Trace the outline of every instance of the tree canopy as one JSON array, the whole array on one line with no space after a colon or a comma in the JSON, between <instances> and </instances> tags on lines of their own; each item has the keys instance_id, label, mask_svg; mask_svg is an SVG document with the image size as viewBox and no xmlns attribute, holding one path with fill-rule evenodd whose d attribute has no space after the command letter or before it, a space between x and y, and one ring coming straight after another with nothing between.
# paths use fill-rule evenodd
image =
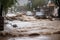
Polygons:
<instances>
[{"instance_id":1,"label":"tree canopy","mask_svg":"<svg viewBox=\"0 0 60 40\"><path fill-rule=\"evenodd\" d=\"M13 6L17 1L18 0L0 0L0 4L3 6L3 10L1 11L7 11L9 7Z\"/></svg>"},{"instance_id":2,"label":"tree canopy","mask_svg":"<svg viewBox=\"0 0 60 40\"><path fill-rule=\"evenodd\" d=\"M31 4L31 8L30 5L28 3L27 7L30 11L30 8L32 11L33 8L37 8L37 6L41 6L45 5L48 1L49 0L31 0L32 6Z\"/></svg>"},{"instance_id":3,"label":"tree canopy","mask_svg":"<svg viewBox=\"0 0 60 40\"><path fill-rule=\"evenodd\" d=\"M59 6L60 6L60 0L53 0L56 5Z\"/></svg>"},{"instance_id":4,"label":"tree canopy","mask_svg":"<svg viewBox=\"0 0 60 40\"><path fill-rule=\"evenodd\" d=\"M33 7L41 6L45 4L45 0L31 0L33 1L32 4Z\"/></svg>"}]
</instances>

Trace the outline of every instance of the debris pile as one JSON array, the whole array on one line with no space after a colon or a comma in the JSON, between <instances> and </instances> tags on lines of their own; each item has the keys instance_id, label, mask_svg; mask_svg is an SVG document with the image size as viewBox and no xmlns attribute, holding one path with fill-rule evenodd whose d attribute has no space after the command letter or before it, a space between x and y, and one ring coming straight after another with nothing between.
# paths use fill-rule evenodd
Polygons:
<instances>
[{"instance_id":1,"label":"debris pile","mask_svg":"<svg viewBox=\"0 0 60 40\"><path fill-rule=\"evenodd\" d=\"M32 16L28 16L21 14L19 14L15 16L14 15L12 16L6 16L6 19L9 20L15 20L26 21L35 21L36 19Z\"/></svg>"}]
</instances>

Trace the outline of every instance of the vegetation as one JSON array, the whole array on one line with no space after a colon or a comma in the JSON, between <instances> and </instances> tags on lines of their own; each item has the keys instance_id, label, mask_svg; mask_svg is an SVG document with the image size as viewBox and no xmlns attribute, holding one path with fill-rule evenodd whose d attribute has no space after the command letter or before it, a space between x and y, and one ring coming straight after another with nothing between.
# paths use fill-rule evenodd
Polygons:
<instances>
[{"instance_id":1,"label":"vegetation","mask_svg":"<svg viewBox=\"0 0 60 40\"><path fill-rule=\"evenodd\" d=\"M4 17L2 17L2 12L5 12L6 15L7 12L9 7L13 6L17 1L15 0L0 0L0 31L3 31L4 29Z\"/></svg>"},{"instance_id":2,"label":"vegetation","mask_svg":"<svg viewBox=\"0 0 60 40\"><path fill-rule=\"evenodd\" d=\"M2 8L1 11L7 12L9 7L13 6L17 1L15 0L0 0L1 8Z\"/></svg>"},{"instance_id":3,"label":"vegetation","mask_svg":"<svg viewBox=\"0 0 60 40\"><path fill-rule=\"evenodd\" d=\"M58 7L59 5L60 0L53 0L54 4L55 3Z\"/></svg>"},{"instance_id":4,"label":"vegetation","mask_svg":"<svg viewBox=\"0 0 60 40\"><path fill-rule=\"evenodd\" d=\"M43 6L45 4L45 0L32 0L32 7L36 8L38 6Z\"/></svg>"},{"instance_id":5,"label":"vegetation","mask_svg":"<svg viewBox=\"0 0 60 40\"><path fill-rule=\"evenodd\" d=\"M32 10L33 8L37 8L37 6L42 6L46 4L47 3L45 2L49 0L31 0L32 6L31 4L31 8L29 4L27 6L28 10Z\"/></svg>"}]
</instances>

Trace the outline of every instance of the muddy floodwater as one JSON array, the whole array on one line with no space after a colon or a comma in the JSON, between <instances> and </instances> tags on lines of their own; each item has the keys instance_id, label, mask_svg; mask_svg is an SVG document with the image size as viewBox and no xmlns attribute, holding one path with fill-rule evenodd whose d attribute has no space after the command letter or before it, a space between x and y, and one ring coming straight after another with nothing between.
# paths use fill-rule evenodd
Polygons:
<instances>
[{"instance_id":1,"label":"muddy floodwater","mask_svg":"<svg viewBox=\"0 0 60 40\"><path fill-rule=\"evenodd\" d=\"M0 40L60 40L60 34L55 34L53 35L42 35L38 36L34 37L36 36L32 37L7 37L9 36L5 37L0 36Z\"/></svg>"},{"instance_id":2,"label":"muddy floodwater","mask_svg":"<svg viewBox=\"0 0 60 40\"><path fill-rule=\"evenodd\" d=\"M20 16L12 17L11 19L13 20L8 19L10 20L5 20L6 23L4 24L6 24L4 28L4 31L12 35L12 36L16 36L14 35L19 36L21 37L17 37L5 36L4 37L0 36L0 40L60 40L60 21L56 19L54 21L46 19L47 20L39 19L39 20L34 17L30 16L23 15L20 19ZM34 36L36 35L32 36L30 34L34 33L32 34L37 33L38 35L39 36ZM21 34L25 36L22 37L20 36ZM16 19L17 17L17 21ZM22 20L22 18L23 18L23 19ZM42 36L42 34L43 34L43 35ZM30 36L29 37L29 35L30 35Z\"/></svg>"}]
</instances>

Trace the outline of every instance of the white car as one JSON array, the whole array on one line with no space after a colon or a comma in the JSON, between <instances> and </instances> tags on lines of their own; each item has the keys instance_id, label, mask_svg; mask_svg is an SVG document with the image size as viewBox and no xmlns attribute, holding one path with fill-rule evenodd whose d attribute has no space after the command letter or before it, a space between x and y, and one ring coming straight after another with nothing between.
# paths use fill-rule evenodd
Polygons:
<instances>
[{"instance_id":1,"label":"white car","mask_svg":"<svg viewBox=\"0 0 60 40\"><path fill-rule=\"evenodd\" d=\"M31 16L34 14L30 11L27 11L26 15Z\"/></svg>"},{"instance_id":2,"label":"white car","mask_svg":"<svg viewBox=\"0 0 60 40\"><path fill-rule=\"evenodd\" d=\"M45 18L45 16L44 12L36 12L36 16L34 17L39 18Z\"/></svg>"}]
</instances>

